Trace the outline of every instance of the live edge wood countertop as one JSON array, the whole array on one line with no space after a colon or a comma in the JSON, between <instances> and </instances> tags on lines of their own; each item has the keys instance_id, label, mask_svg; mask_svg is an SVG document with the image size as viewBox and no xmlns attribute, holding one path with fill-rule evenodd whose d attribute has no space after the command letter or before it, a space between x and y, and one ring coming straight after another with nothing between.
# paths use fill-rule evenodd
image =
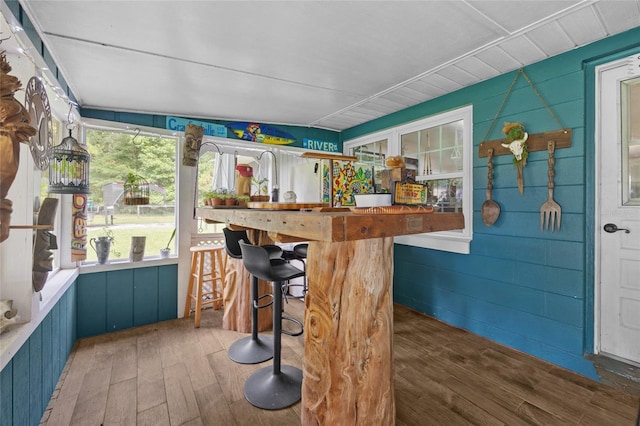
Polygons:
<instances>
[{"instance_id":1,"label":"live edge wood countertop","mask_svg":"<svg viewBox=\"0 0 640 426\"><path fill-rule=\"evenodd\" d=\"M196 215L201 218L237 226L267 231L272 239L277 242L304 241L313 241L336 242L388 237L456 229L461 229L465 226L462 213L441 213L363 214L355 214L350 211L332 212L244 209L218 209L202 207L196 209Z\"/></svg>"},{"instance_id":2,"label":"live edge wood countertop","mask_svg":"<svg viewBox=\"0 0 640 426\"><path fill-rule=\"evenodd\" d=\"M309 289L305 298L303 381L302 386L301 425L395 425L393 345L393 236L464 228L464 219L461 213L418 213L362 214L349 211L289 211L275 210L198 208L196 213L199 217L239 227L266 231L272 240L280 242L309 241L306 269ZM417 281L429 278L416 276Z\"/></svg>"}]
</instances>

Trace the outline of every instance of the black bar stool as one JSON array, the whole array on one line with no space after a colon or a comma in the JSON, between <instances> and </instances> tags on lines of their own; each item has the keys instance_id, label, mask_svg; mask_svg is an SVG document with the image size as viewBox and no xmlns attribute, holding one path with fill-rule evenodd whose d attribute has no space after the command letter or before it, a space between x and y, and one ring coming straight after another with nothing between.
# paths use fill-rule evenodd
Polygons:
<instances>
[{"instance_id":1,"label":"black bar stool","mask_svg":"<svg viewBox=\"0 0 640 426\"><path fill-rule=\"evenodd\" d=\"M251 277L251 301L252 305L251 310L252 315L251 322L251 335L238 340L231 345L228 350L228 355L230 359L238 363L245 364L254 364L266 361L273 357L273 338L270 336L259 337L258 332L258 309L269 306L272 302L263 305L259 305L260 299L258 295L258 278L253 275ZM225 239L225 246L227 254L233 258L242 259L242 252L239 243L241 241L249 242L246 230L234 231L227 228L223 228ZM282 252L281 248L275 245L266 245L265 248L268 252L270 258L280 258ZM261 298L268 297L272 297L272 295L265 295Z\"/></svg>"},{"instance_id":2,"label":"black bar stool","mask_svg":"<svg viewBox=\"0 0 640 426\"><path fill-rule=\"evenodd\" d=\"M260 408L274 410L288 407L301 399L302 371L295 367L287 365L281 365L281 345L282 319L291 320L301 326L301 331L297 333L286 333L299 336L302 332L302 323L294 319L282 317L282 286L284 282L304 275L304 272L282 259L270 259L267 250L261 247L248 244L240 241L244 267L253 275L263 280L272 282L273 288L273 337L274 341L273 364L272 368L266 367L255 372L246 381L244 391L246 399L253 405Z\"/></svg>"},{"instance_id":3,"label":"black bar stool","mask_svg":"<svg viewBox=\"0 0 640 426\"><path fill-rule=\"evenodd\" d=\"M297 259L299 259L303 264L303 266L305 273L303 291L302 293L304 297L308 291L308 279L306 275L306 264L307 254L309 243L302 243L294 246L293 248L293 252Z\"/></svg>"}]
</instances>

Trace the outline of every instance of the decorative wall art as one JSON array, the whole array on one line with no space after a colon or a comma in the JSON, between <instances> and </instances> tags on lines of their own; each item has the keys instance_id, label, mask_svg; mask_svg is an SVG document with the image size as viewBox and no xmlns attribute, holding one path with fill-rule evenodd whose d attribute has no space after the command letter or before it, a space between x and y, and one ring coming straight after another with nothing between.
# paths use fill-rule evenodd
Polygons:
<instances>
[{"instance_id":1,"label":"decorative wall art","mask_svg":"<svg viewBox=\"0 0 640 426\"><path fill-rule=\"evenodd\" d=\"M12 69L6 58L5 52L0 53L0 78L2 82L0 86L0 242L5 241L9 236L11 216L13 209L13 202L6 198L17 173L19 165L20 155L19 143L29 144L29 138L36 134L36 129L30 125L31 121L30 115L23 105L15 99L14 95L21 87L21 83L18 78L9 74Z\"/></svg>"},{"instance_id":2,"label":"decorative wall art","mask_svg":"<svg viewBox=\"0 0 640 426\"><path fill-rule=\"evenodd\" d=\"M204 127L190 123L185 126L185 139L183 151L183 165L193 167L191 166L196 166L201 146L204 133Z\"/></svg>"},{"instance_id":3,"label":"decorative wall art","mask_svg":"<svg viewBox=\"0 0 640 426\"><path fill-rule=\"evenodd\" d=\"M297 140L291 135L273 126L257 123L239 122L227 124L227 126L239 139L267 144L282 145L286 145L294 143Z\"/></svg>"},{"instance_id":4,"label":"decorative wall art","mask_svg":"<svg viewBox=\"0 0 640 426\"><path fill-rule=\"evenodd\" d=\"M323 167L323 203L329 203L333 202L333 207L342 207L355 206L355 199L354 195L357 194L373 192L374 185L373 178L373 166L367 164L357 163L353 161L331 160L330 165Z\"/></svg>"},{"instance_id":5,"label":"decorative wall art","mask_svg":"<svg viewBox=\"0 0 640 426\"><path fill-rule=\"evenodd\" d=\"M87 252L87 231L86 227L87 217L87 197L83 194L73 194L72 211L72 227L71 250L71 260L74 262L85 260Z\"/></svg>"}]
</instances>

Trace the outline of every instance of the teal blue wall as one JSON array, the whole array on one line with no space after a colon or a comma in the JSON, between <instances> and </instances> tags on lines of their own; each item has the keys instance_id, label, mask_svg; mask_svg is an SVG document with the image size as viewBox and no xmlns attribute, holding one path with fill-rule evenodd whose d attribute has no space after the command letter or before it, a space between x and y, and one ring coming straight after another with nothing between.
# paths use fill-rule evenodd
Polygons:
<instances>
[{"instance_id":1,"label":"teal blue wall","mask_svg":"<svg viewBox=\"0 0 640 426\"><path fill-rule=\"evenodd\" d=\"M167 265L158 267L145 267L141 268L102 272L80 275L77 282L78 318L77 337L81 338L177 318L177 265Z\"/></svg>"},{"instance_id":2,"label":"teal blue wall","mask_svg":"<svg viewBox=\"0 0 640 426\"><path fill-rule=\"evenodd\" d=\"M79 276L12 359L0 373L0 426L27 425L38 425L45 410L76 340L80 338L176 318L177 314L177 265L162 266L85 274Z\"/></svg>"},{"instance_id":3,"label":"teal blue wall","mask_svg":"<svg viewBox=\"0 0 640 426\"><path fill-rule=\"evenodd\" d=\"M74 282L24 344L0 373L0 426L29 425L38 425L47 406L76 339L76 285Z\"/></svg>"},{"instance_id":4,"label":"teal blue wall","mask_svg":"<svg viewBox=\"0 0 640 426\"><path fill-rule=\"evenodd\" d=\"M593 320L594 132L593 119L594 99L593 64L611 60L640 51L640 27L627 32L526 67L525 71L565 127L573 130L572 147L556 151L555 199L562 207L562 227L560 232L542 232L539 225L540 207L547 197L547 152L531 152L524 174L525 189L523 196L518 193L515 170L508 155L495 158L493 198L501 205L501 214L494 226L488 227L482 222L480 212L485 196L487 160L478 156L478 148L516 73L509 73L342 132L343 141L465 105L473 104L474 128L474 187L473 224L474 234L469 256L399 245L395 246L394 300L421 312L591 377L596 378L594 368L582 355L593 351ZM502 138L501 129L504 121L521 121L529 133L559 130L558 126L521 76L488 140Z\"/></svg>"}]
</instances>

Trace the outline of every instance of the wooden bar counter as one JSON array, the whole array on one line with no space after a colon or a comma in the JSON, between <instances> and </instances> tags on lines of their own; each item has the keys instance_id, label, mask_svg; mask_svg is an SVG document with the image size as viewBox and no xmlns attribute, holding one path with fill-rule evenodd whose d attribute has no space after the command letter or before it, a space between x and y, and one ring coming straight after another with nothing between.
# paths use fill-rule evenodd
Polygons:
<instances>
[{"instance_id":1,"label":"wooden bar counter","mask_svg":"<svg viewBox=\"0 0 640 426\"><path fill-rule=\"evenodd\" d=\"M337 424L372 425L393 425L395 421L394 378L392 345L393 333L393 309L392 290L393 268L393 236L464 228L463 214L457 213L356 214L351 212L280 211L247 209L215 209L203 207L195 210L198 217L241 227L263 230L276 242L309 241L307 264L309 291L305 299L306 308L304 324L305 348L303 375L301 417L302 425L332 425Z\"/></svg>"}]
</instances>

